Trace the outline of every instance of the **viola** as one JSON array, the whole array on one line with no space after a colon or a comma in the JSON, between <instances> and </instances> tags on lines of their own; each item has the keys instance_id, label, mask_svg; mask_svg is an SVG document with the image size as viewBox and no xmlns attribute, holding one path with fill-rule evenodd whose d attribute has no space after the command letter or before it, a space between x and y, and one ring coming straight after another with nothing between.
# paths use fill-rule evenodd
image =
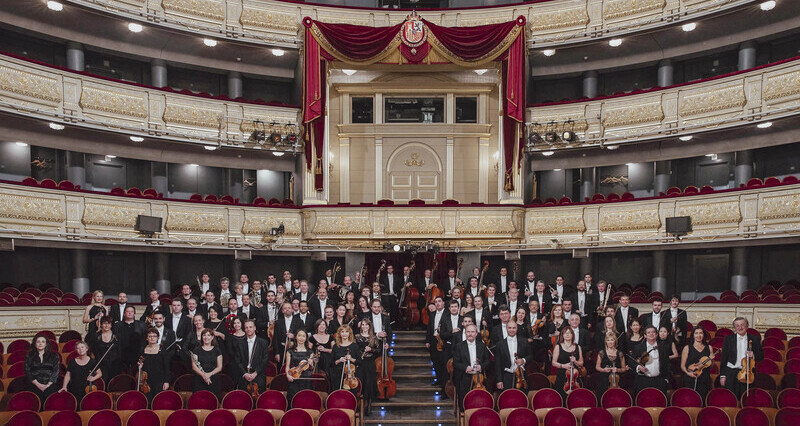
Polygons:
<instances>
[{"instance_id":1,"label":"viola","mask_svg":"<svg viewBox=\"0 0 800 426\"><path fill-rule=\"evenodd\" d=\"M738 382L745 383L748 385L748 392L749 390L749 385L754 382L754 377L753 372L755 365L755 359L750 357L746 354L745 358L742 358L741 363L742 368L737 375ZM752 350L752 341L748 339L748 352Z\"/></svg>"},{"instance_id":2,"label":"viola","mask_svg":"<svg viewBox=\"0 0 800 426\"><path fill-rule=\"evenodd\" d=\"M696 363L690 365L687 369L691 372L695 373L695 376L700 376L704 370L712 365L714 356L716 351L712 347L710 356L704 356L699 359Z\"/></svg>"},{"instance_id":3,"label":"viola","mask_svg":"<svg viewBox=\"0 0 800 426\"><path fill-rule=\"evenodd\" d=\"M531 336L535 338L538 334L542 327L545 325L546 321L546 317L542 317L542 318L535 320L533 324L531 326Z\"/></svg>"},{"instance_id":4,"label":"viola","mask_svg":"<svg viewBox=\"0 0 800 426\"><path fill-rule=\"evenodd\" d=\"M450 358L447 363L447 371L449 379L447 381L445 385L445 394L450 398L454 398L455 394L455 387L453 378L454 366L453 362L453 358Z\"/></svg>"},{"instance_id":5,"label":"viola","mask_svg":"<svg viewBox=\"0 0 800 426\"><path fill-rule=\"evenodd\" d=\"M271 321L269 325L267 331L267 335L269 338L270 343L273 339L274 335L274 327L275 329L274 321Z\"/></svg>"},{"instance_id":6,"label":"viola","mask_svg":"<svg viewBox=\"0 0 800 426\"><path fill-rule=\"evenodd\" d=\"M516 367L515 372L515 388L518 389L523 390L527 388L527 383L525 377L525 371L524 367L520 365ZM519 358L516 352L514 356L515 361Z\"/></svg>"},{"instance_id":7,"label":"viola","mask_svg":"<svg viewBox=\"0 0 800 426\"><path fill-rule=\"evenodd\" d=\"M400 307L403 322L406 328L410 328L418 324L421 320L419 307L418 306L419 292L413 285L406 287L404 282L404 289L401 296ZM409 268L409 276L410 278L415 266L415 261L411 260Z\"/></svg>"},{"instance_id":8,"label":"viola","mask_svg":"<svg viewBox=\"0 0 800 426\"><path fill-rule=\"evenodd\" d=\"M609 388L615 388L619 387L619 374L614 372L613 368L612 371L609 375Z\"/></svg>"},{"instance_id":9,"label":"viola","mask_svg":"<svg viewBox=\"0 0 800 426\"><path fill-rule=\"evenodd\" d=\"M358 380L355 376L355 365L352 364L349 359L347 359L343 368L342 383L341 388L347 390L355 389L358 388ZM348 348L347 355L351 354L350 353Z\"/></svg>"},{"instance_id":10,"label":"viola","mask_svg":"<svg viewBox=\"0 0 800 426\"><path fill-rule=\"evenodd\" d=\"M150 392L150 388L147 382L148 377L148 373L142 369L144 360L143 356L140 356L138 364L137 389L141 392L146 394Z\"/></svg>"},{"instance_id":11,"label":"viola","mask_svg":"<svg viewBox=\"0 0 800 426\"><path fill-rule=\"evenodd\" d=\"M484 327L480 332L480 336L482 340L487 347L491 346L490 343L490 332L488 328Z\"/></svg>"},{"instance_id":12,"label":"viola","mask_svg":"<svg viewBox=\"0 0 800 426\"><path fill-rule=\"evenodd\" d=\"M376 369L379 376L377 382L379 395L379 399L387 399L396 395L397 389L396 382L392 379L391 375L394 369L394 364L393 359L387 356L387 350L383 350L382 356L376 360ZM384 339L381 339L381 350L383 345Z\"/></svg>"},{"instance_id":13,"label":"viola","mask_svg":"<svg viewBox=\"0 0 800 426\"><path fill-rule=\"evenodd\" d=\"M443 351L444 345L443 339L442 339L440 335L440 331L438 332L436 338L437 339L436 350L440 352ZM436 329L439 330L440 330L441 325Z\"/></svg>"},{"instance_id":14,"label":"viola","mask_svg":"<svg viewBox=\"0 0 800 426\"><path fill-rule=\"evenodd\" d=\"M474 373L471 382L471 388L472 390L476 389L480 389L484 390L486 389L485 382L485 377L483 373L477 372L479 373Z\"/></svg>"},{"instance_id":15,"label":"viola","mask_svg":"<svg viewBox=\"0 0 800 426\"><path fill-rule=\"evenodd\" d=\"M425 302L426 308L421 310L421 319L423 324L427 325L429 321L429 311L426 307L430 305L435 301L436 297L444 297L444 294L440 288L433 282L435 279L435 274L438 268L438 260L434 258L432 271L431 274L431 288L427 289L425 295Z\"/></svg>"},{"instance_id":16,"label":"viola","mask_svg":"<svg viewBox=\"0 0 800 426\"><path fill-rule=\"evenodd\" d=\"M88 382L88 377L93 376L95 372L100 366L106 356L107 356L111 349L117 342L116 340L112 340L111 344L109 346L106 351L100 359L96 364L94 368L90 371L87 377L87 385L85 391L87 394L98 390L97 386L95 382ZM99 337L101 339L103 338Z\"/></svg>"},{"instance_id":17,"label":"viola","mask_svg":"<svg viewBox=\"0 0 800 426\"><path fill-rule=\"evenodd\" d=\"M246 388L247 393L253 398L257 400L260 394L259 391L259 387L255 380L250 382L249 382L246 387Z\"/></svg>"}]
</instances>

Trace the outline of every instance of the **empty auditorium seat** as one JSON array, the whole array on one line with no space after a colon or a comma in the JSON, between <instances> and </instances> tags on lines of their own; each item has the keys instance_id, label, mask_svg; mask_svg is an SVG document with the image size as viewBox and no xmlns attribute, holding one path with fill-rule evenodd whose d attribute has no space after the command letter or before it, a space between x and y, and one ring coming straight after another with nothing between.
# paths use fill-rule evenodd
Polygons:
<instances>
[{"instance_id":1,"label":"empty auditorium seat","mask_svg":"<svg viewBox=\"0 0 800 426\"><path fill-rule=\"evenodd\" d=\"M178 410L183 408L183 401L180 395L176 392L171 390L163 391L155 395L152 402L152 410Z\"/></svg>"},{"instance_id":2,"label":"empty auditorium seat","mask_svg":"<svg viewBox=\"0 0 800 426\"><path fill-rule=\"evenodd\" d=\"M284 411L288 410L287 409L288 404L285 396L282 392L275 390L267 390L260 395L256 403L256 407L260 409L274 409Z\"/></svg>"},{"instance_id":3,"label":"empty auditorium seat","mask_svg":"<svg viewBox=\"0 0 800 426\"><path fill-rule=\"evenodd\" d=\"M636 405L642 407L646 408L653 407L667 407L667 401L666 397L663 392L657 389L653 388L645 388L640 391L637 395L636 400Z\"/></svg>"},{"instance_id":4,"label":"empty auditorium seat","mask_svg":"<svg viewBox=\"0 0 800 426\"><path fill-rule=\"evenodd\" d=\"M729 390L725 388L715 388L710 391L706 397L706 406L721 407L738 407L738 402L734 393Z\"/></svg>"},{"instance_id":5,"label":"empty auditorium seat","mask_svg":"<svg viewBox=\"0 0 800 426\"><path fill-rule=\"evenodd\" d=\"M602 395L601 400L601 406L604 408L629 407L632 405L632 399L630 394L626 390L619 388L610 388Z\"/></svg>"}]
</instances>

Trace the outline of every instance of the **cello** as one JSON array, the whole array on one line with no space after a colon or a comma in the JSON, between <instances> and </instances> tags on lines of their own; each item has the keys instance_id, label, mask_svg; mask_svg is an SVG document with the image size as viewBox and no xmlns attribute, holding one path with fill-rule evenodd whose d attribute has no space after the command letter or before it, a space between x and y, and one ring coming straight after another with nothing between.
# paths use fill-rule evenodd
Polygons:
<instances>
[{"instance_id":1,"label":"cello","mask_svg":"<svg viewBox=\"0 0 800 426\"><path fill-rule=\"evenodd\" d=\"M405 328L410 328L420 323L420 311L418 307L419 292L412 282L410 286L405 286L405 282L403 293L401 294L400 307L402 318ZM415 261L411 259L409 269L409 279L415 267Z\"/></svg>"},{"instance_id":2,"label":"cello","mask_svg":"<svg viewBox=\"0 0 800 426\"><path fill-rule=\"evenodd\" d=\"M387 399L396 395L397 389L396 382L392 379L391 375L394 369L394 364L393 359L387 356L387 350L382 348L386 339L381 339L382 356L376 360L376 369L378 374L377 385L379 395L379 399Z\"/></svg>"},{"instance_id":3,"label":"cello","mask_svg":"<svg viewBox=\"0 0 800 426\"><path fill-rule=\"evenodd\" d=\"M431 272L431 279L430 288L426 290L425 299L425 308L421 310L421 316L423 325L427 325L429 321L429 311L428 307L432 304L437 297L444 297L444 293L439 289L438 285L434 283L435 277L435 273L438 268L438 260L434 258L432 271Z\"/></svg>"}]
</instances>

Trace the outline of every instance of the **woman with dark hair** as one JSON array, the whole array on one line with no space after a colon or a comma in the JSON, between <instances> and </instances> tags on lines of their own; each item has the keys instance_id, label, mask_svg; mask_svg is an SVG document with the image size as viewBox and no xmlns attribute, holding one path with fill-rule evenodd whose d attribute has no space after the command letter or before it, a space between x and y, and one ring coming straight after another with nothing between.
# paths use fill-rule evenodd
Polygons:
<instances>
[{"instance_id":1,"label":"woman with dark hair","mask_svg":"<svg viewBox=\"0 0 800 426\"><path fill-rule=\"evenodd\" d=\"M370 301L368 297L361 296L358 300L357 305L354 316L355 317L350 319L350 322L355 322L356 324L363 318L371 318Z\"/></svg>"},{"instance_id":2,"label":"woman with dark hair","mask_svg":"<svg viewBox=\"0 0 800 426\"><path fill-rule=\"evenodd\" d=\"M696 390L704 400L711 387L710 370L710 365L703 366L703 370L699 375L690 368L692 365L698 363L702 357L707 357L711 358L711 348L708 344L708 336L706 332L702 327L696 326L691 333L691 341L683 348L681 356L681 369L684 373L682 383L683 387L690 387Z\"/></svg>"},{"instance_id":3,"label":"woman with dark hair","mask_svg":"<svg viewBox=\"0 0 800 426\"><path fill-rule=\"evenodd\" d=\"M291 404L293 397L302 390L309 389L313 389L311 378L314 360L310 342L304 329L299 329L295 335L295 339L289 343L290 348L288 349L289 361L286 365L285 371L288 382L287 400ZM297 367L304 360L310 364L308 368L300 374L300 377L295 378L290 373L290 369Z\"/></svg>"},{"instance_id":4,"label":"woman with dark hair","mask_svg":"<svg viewBox=\"0 0 800 426\"><path fill-rule=\"evenodd\" d=\"M226 348L229 355L236 353L238 346L244 344L246 347L246 335L243 329L243 323L240 317L236 316L232 317L229 314L225 321L226 325L222 327L227 327L229 333L226 339ZM227 367L228 375L233 378L240 378L245 372L240 370L237 362L229 362Z\"/></svg>"},{"instance_id":5,"label":"woman with dark hair","mask_svg":"<svg viewBox=\"0 0 800 426\"><path fill-rule=\"evenodd\" d=\"M193 391L197 392L202 390L206 390L210 391L216 395L218 400L221 400L221 394L220 383L218 379L218 375L222 370L222 366L223 358L221 350L217 347L216 339L212 330L206 328L201 331L201 344L195 347L191 353L192 362L191 367L193 371L196 375L193 378Z\"/></svg>"},{"instance_id":6,"label":"woman with dark hair","mask_svg":"<svg viewBox=\"0 0 800 426\"><path fill-rule=\"evenodd\" d=\"M559 337L559 341L553 350L552 364L557 370L556 380L554 386L555 390L566 400L568 391L564 389L567 382L567 372L571 366L575 368L583 366L583 356L581 348L574 340L575 335L571 327L564 327Z\"/></svg>"},{"instance_id":7,"label":"woman with dark hair","mask_svg":"<svg viewBox=\"0 0 800 426\"><path fill-rule=\"evenodd\" d=\"M350 322L345 305L341 304L335 308L334 318L328 324L327 333L331 335L331 336L335 335L341 325L347 324Z\"/></svg>"},{"instance_id":8,"label":"woman with dark hair","mask_svg":"<svg viewBox=\"0 0 800 426\"><path fill-rule=\"evenodd\" d=\"M658 340L660 344L666 346L670 355L669 356L669 360L677 359L680 357L675 341L674 336L670 332L670 330L666 327L661 327L658 331Z\"/></svg>"},{"instance_id":9,"label":"woman with dark hair","mask_svg":"<svg viewBox=\"0 0 800 426\"><path fill-rule=\"evenodd\" d=\"M356 309L357 303L356 293L352 290L347 292L345 299L342 303L345 307L346 311L346 316L349 317L348 320L352 317Z\"/></svg>"},{"instance_id":10,"label":"woman with dark hair","mask_svg":"<svg viewBox=\"0 0 800 426\"><path fill-rule=\"evenodd\" d=\"M67 391L74 396L79 404L85 395L87 385L103 376L100 368L95 368L97 364L97 360L93 359L88 356L88 345L83 341L78 341L75 346L75 350L78 356L70 361L65 374L60 392ZM93 369L94 373L90 375Z\"/></svg>"},{"instance_id":11,"label":"woman with dark hair","mask_svg":"<svg viewBox=\"0 0 800 426\"><path fill-rule=\"evenodd\" d=\"M376 357L380 355L380 342L376 339L372 323L369 319L365 318L358 322L359 333L356 335L355 340L362 354L361 360L356 373L362 384L362 395L366 404L367 415L371 415L371 402L378 397L376 364Z\"/></svg>"},{"instance_id":12,"label":"woman with dark hair","mask_svg":"<svg viewBox=\"0 0 800 426\"><path fill-rule=\"evenodd\" d=\"M142 371L147 373L147 378L146 382L150 391L145 394L150 402L156 394L163 390L167 390L169 386L170 368L169 362L171 357L168 351L158 343L159 337L159 331L155 328L150 328L147 332L146 337L147 343L143 350L142 355L138 364Z\"/></svg>"},{"instance_id":13,"label":"woman with dark hair","mask_svg":"<svg viewBox=\"0 0 800 426\"><path fill-rule=\"evenodd\" d=\"M102 371L102 376L106 383L121 373L121 348L119 340L112 330L112 325L113 319L109 316L103 316L100 321L100 331L92 337L88 342L95 360L99 363L99 367Z\"/></svg>"},{"instance_id":14,"label":"woman with dark hair","mask_svg":"<svg viewBox=\"0 0 800 426\"><path fill-rule=\"evenodd\" d=\"M225 343L228 333L228 329L224 323L220 317L219 319L220 312L217 307L211 305L208 309L209 320L204 323L204 327L212 330L216 338L221 340Z\"/></svg>"},{"instance_id":15,"label":"woman with dark hair","mask_svg":"<svg viewBox=\"0 0 800 426\"><path fill-rule=\"evenodd\" d=\"M330 364L332 348L332 345L334 340L331 334L328 333L328 327L326 324L325 320L320 319L315 322L313 334L307 338L311 344L312 348L315 352L319 352L319 358L317 361L317 371L326 371Z\"/></svg>"},{"instance_id":16,"label":"woman with dark hair","mask_svg":"<svg viewBox=\"0 0 800 426\"><path fill-rule=\"evenodd\" d=\"M627 344L625 350L626 353L630 355L635 347L644 341L644 332L640 323L639 320L634 318L630 321L626 335Z\"/></svg>"},{"instance_id":17,"label":"woman with dark hair","mask_svg":"<svg viewBox=\"0 0 800 426\"><path fill-rule=\"evenodd\" d=\"M37 334L32 341L31 348L25 359L26 384L28 385L28 390L36 394L39 398L42 405L49 396L57 391L57 387L56 383L59 377L59 372L60 358L58 354L50 350L50 344L45 335Z\"/></svg>"}]
</instances>

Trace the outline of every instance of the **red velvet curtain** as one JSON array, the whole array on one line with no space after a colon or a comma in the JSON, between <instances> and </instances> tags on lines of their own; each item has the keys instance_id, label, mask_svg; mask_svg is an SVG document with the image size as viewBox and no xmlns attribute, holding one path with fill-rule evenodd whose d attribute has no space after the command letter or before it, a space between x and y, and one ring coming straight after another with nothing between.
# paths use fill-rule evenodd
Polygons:
<instances>
[{"instance_id":1,"label":"red velvet curtain","mask_svg":"<svg viewBox=\"0 0 800 426\"><path fill-rule=\"evenodd\" d=\"M482 60L501 47L506 38L510 35L518 24L516 20L503 23L469 27L447 27L439 26L428 21L423 20L433 36L440 42L441 47L445 48L462 62L470 62Z\"/></svg>"},{"instance_id":2,"label":"red velvet curtain","mask_svg":"<svg viewBox=\"0 0 800 426\"><path fill-rule=\"evenodd\" d=\"M325 63L321 58L320 46L316 39L310 34L310 29L307 25L306 30L304 52L305 67L304 86L304 120L305 152L308 171L313 169L315 190L320 191L324 190L324 176L322 166L323 162L325 106L326 102L326 68ZM314 150L312 154L312 145Z\"/></svg>"},{"instance_id":3,"label":"red velvet curtain","mask_svg":"<svg viewBox=\"0 0 800 426\"><path fill-rule=\"evenodd\" d=\"M315 20L315 27L327 42L326 48L333 56L343 56L352 62L368 61L372 58L382 53L391 43L395 38L399 39L399 33L402 23L391 27L374 27L345 24L327 24Z\"/></svg>"}]
</instances>

